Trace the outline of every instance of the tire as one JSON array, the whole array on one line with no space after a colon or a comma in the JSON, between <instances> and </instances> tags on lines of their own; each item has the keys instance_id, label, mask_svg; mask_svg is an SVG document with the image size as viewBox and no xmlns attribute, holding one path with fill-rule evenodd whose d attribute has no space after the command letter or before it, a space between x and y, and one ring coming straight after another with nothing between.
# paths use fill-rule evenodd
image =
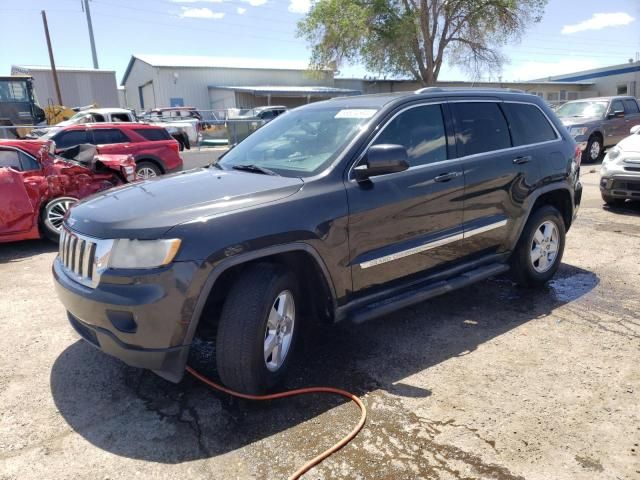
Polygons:
<instances>
[{"instance_id":1,"label":"tire","mask_svg":"<svg viewBox=\"0 0 640 480\"><path fill-rule=\"evenodd\" d=\"M187 134L183 134L182 136L182 140L185 149L190 150L191 147L189 138Z\"/></svg>"},{"instance_id":2,"label":"tire","mask_svg":"<svg viewBox=\"0 0 640 480\"><path fill-rule=\"evenodd\" d=\"M62 223L64 215L71 206L75 204L78 200L72 197L58 197L48 202L42 210L40 219L41 231L44 236L53 242L58 243L62 227Z\"/></svg>"},{"instance_id":3,"label":"tire","mask_svg":"<svg viewBox=\"0 0 640 480\"><path fill-rule=\"evenodd\" d=\"M515 250L511 257L511 274L515 281L521 286L534 288L542 286L554 276L561 262L565 244L566 228L560 212L553 206L545 205L534 211L530 216L521 235ZM544 253L535 260L537 247L539 254L541 249ZM551 254L555 251L555 255Z\"/></svg>"},{"instance_id":4,"label":"tire","mask_svg":"<svg viewBox=\"0 0 640 480\"><path fill-rule=\"evenodd\" d=\"M148 161L139 161L136 166L136 178L145 180L156 177L161 175L162 173L159 167L155 163Z\"/></svg>"},{"instance_id":5,"label":"tire","mask_svg":"<svg viewBox=\"0 0 640 480\"><path fill-rule=\"evenodd\" d=\"M600 160L603 156L604 148L602 139L598 136L592 136L589 140L586 148L582 156L582 163L594 163Z\"/></svg>"},{"instance_id":6,"label":"tire","mask_svg":"<svg viewBox=\"0 0 640 480\"><path fill-rule=\"evenodd\" d=\"M216 359L218 372L223 383L230 388L243 393L258 394L269 390L282 381L290 367L301 328L300 319L295 315L301 311L299 288L295 277L292 273L279 266L268 264L259 264L245 271L242 275L232 286L223 306L218 327L216 343ZM277 361L275 349L269 351L265 346L270 337L270 343L277 346L280 341L281 362ZM275 315L277 307L285 307L284 316ZM265 350L271 354L265 354Z\"/></svg>"},{"instance_id":7,"label":"tire","mask_svg":"<svg viewBox=\"0 0 640 480\"><path fill-rule=\"evenodd\" d=\"M614 207L622 207L625 203L625 199L623 198L618 198L612 197L603 193L602 196L603 201L609 206Z\"/></svg>"}]
</instances>

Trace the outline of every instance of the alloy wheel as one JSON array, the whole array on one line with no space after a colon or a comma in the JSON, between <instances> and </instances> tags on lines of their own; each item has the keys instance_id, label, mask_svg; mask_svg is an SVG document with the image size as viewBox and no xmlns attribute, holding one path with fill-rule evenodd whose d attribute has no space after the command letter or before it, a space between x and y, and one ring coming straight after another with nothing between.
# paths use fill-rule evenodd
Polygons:
<instances>
[{"instance_id":1,"label":"alloy wheel","mask_svg":"<svg viewBox=\"0 0 640 480\"><path fill-rule=\"evenodd\" d=\"M57 231L61 231L64 217L67 212L71 206L76 202L70 199L63 199L57 201L48 208L47 215L47 220L50 225Z\"/></svg>"},{"instance_id":2,"label":"alloy wheel","mask_svg":"<svg viewBox=\"0 0 640 480\"><path fill-rule=\"evenodd\" d=\"M142 167L137 170L136 174L138 179L148 179L153 178L157 176L156 172L151 168L147 167Z\"/></svg>"},{"instance_id":3,"label":"alloy wheel","mask_svg":"<svg viewBox=\"0 0 640 480\"><path fill-rule=\"evenodd\" d=\"M553 266L557 258L560 242L559 230L557 226L554 222L547 220L540 225L534 234L531 246L530 257L531 263L535 271L539 273L545 273Z\"/></svg>"},{"instance_id":4,"label":"alloy wheel","mask_svg":"<svg viewBox=\"0 0 640 480\"><path fill-rule=\"evenodd\" d=\"M284 363L291 346L295 322L295 304L293 295L288 289L278 294L269 312L264 338L264 359L267 369L272 372L277 371Z\"/></svg>"}]
</instances>

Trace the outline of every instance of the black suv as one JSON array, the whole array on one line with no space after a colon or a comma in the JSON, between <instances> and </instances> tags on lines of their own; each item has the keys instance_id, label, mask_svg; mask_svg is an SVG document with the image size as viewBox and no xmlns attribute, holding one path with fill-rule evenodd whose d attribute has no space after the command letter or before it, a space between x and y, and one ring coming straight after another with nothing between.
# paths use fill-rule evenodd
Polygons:
<instances>
[{"instance_id":1,"label":"black suv","mask_svg":"<svg viewBox=\"0 0 640 480\"><path fill-rule=\"evenodd\" d=\"M509 270L521 285L538 286L552 278L561 261L566 234L577 212L582 190L579 180L580 151L558 118L538 97L513 91L427 88L413 93L350 97L315 103L290 111L252 134L212 166L117 188L80 203L70 211L53 269L57 291L72 325L86 341L131 365L151 369L173 382L182 379L189 349L196 336L215 338L217 371L225 385L252 394L272 388L294 362L294 348L307 322L361 322Z\"/></svg>"}]
</instances>

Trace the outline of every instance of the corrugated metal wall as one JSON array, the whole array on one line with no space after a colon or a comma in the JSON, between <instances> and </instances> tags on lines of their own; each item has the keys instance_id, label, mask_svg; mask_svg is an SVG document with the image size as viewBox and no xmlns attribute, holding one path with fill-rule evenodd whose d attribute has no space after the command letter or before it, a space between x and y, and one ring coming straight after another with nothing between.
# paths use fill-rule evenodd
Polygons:
<instances>
[{"instance_id":1,"label":"corrugated metal wall","mask_svg":"<svg viewBox=\"0 0 640 480\"><path fill-rule=\"evenodd\" d=\"M227 109L233 106L227 104L231 100L225 95L210 97L209 86L323 86L334 87L332 72L325 72L311 73L299 70L236 69L222 68L152 67L136 59L131 69L126 83L127 97L131 107L140 110L138 95L138 87L153 79L156 107L165 107L180 101L186 106L192 106L205 110L212 108L212 103L224 103ZM151 108L145 104L145 109Z\"/></svg>"},{"instance_id":2,"label":"corrugated metal wall","mask_svg":"<svg viewBox=\"0 0 640 480\"><path fill-rule=\"evenodd\" d=\"M115 72L101 71L81 71L59 70L58 75L63 103L69 107L83 106L96 103L101 107L119 107L119 102ZM58 104L52 73L48 70L37 70L19 69L20 73L31 75L34 79L35 92L40 105L45 106L50 103Z\"/></svg>"}]
</instances>

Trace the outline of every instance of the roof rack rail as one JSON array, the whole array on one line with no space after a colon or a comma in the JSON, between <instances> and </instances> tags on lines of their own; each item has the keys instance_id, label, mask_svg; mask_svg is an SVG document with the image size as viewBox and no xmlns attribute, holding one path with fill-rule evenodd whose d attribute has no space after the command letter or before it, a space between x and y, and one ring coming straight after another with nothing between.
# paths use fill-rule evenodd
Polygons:
<instances>
[{"instance_id":1,"label":"roof rack rail","mask_svg":"<svg viewBox=\"0 0 640 480\"><path fill-rule=\"evenodd\" d=\"M419 94L433 92L448 92L477 90L478 91L492 91L499 92L522 93L527 93L523 90L519 89L508 88L488 87L473 87L425 87L414 91L415 94Z\"/></svg>"},{"instance_id":2,"label":"roof rack rail","mask_svg":"<svg viewBox=\"0 0 640 480\"><path fill-rule=\"evenodd\" d=\"M440 87L436 87L433 86L429 87L425 87L415 90L414 93L417 94L425 93L430 92L435 92L442 91L444 90Z\"/></svg>"}]
</instances>

